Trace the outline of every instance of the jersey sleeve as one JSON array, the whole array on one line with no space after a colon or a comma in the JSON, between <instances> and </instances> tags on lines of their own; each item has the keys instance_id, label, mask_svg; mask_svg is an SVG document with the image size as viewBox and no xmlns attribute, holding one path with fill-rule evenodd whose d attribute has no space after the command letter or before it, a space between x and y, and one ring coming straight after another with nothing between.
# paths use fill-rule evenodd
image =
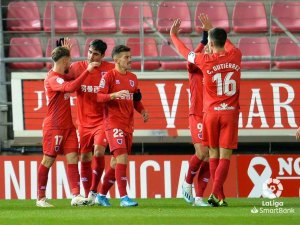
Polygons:
<instances>
[{"instance_id":1,"label":"jersey sleeve","mask_svg":"<svg viewBox=\"0 0 300 225\"><path fill-rule=\"evenodd\" d=\"M49 84L51 88L53 91L68 92L73 92L80 88L80 86L81 84L88 75L89 73L90 72L86 70L76 79L72 81L65 81L64 79L57 76L55 76L49 79Z\"/></svg>"},{"instance_id":2,"label":"jersey sleeve","mask_svg":"<svg viewBox=\"0 0 300 225\"><path fill-rule=\"evenodd\" d=\"M183 57L191 63L198 65L201 69L201 67L204 61L204 54L202 53L197 53L194 51L189 50L179 38L174 34L172 34L171 37L172 41L176 48Z\"/></svg>"},{"instance_id":3,"label":"jersey sleeve","mask_svg":"<svg viewBox=\"0 0 300 225\"><path fill-rule=\"evenodd\" d=\"M98 91L97 96L97 101L100 102L107 102L111 100L109 91L110 87L111 80L108 72L102 77L100 82Z\"/></svg>"}]
</instances>

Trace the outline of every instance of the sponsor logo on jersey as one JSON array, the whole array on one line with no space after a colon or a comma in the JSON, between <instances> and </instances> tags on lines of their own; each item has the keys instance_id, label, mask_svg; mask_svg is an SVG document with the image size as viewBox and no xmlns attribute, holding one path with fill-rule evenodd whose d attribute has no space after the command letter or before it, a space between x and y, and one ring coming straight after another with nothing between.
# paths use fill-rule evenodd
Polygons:
<instances>
[{"instance_id":1,"label":"sponsor logo on jersey","mask_svg":"<svg viewBox=\"0 0 300 225\"><path fill-rule=\"evenodd\" d=\"M130 86L133 87L134 87L135 82L133 80L129 80Z\"/></svg>"},{"instance_id":2,"label":"sponsor logo on jersey","mask_svg":"<svg viewBox=\"0 0 300 225\"><path fill-rule=\"evenodd\" d=\"M108 72L106 71L102 71L101 74L101 76L103 76Z\"/></svg>"},{"instance_id":3,"label":"sponsor logo on jersey","mask_svg":"<svg viewBox=\"0 0 300 225\"><path fill-rule=\"evenodd\" d=\"M65 93L64 95L64 99L67 100L70 98L70 93Z\"/></svg>"},{"instance_id":4,"label":"sponsor logo on jersey","mask_svg":"<svg viewBox=\"0 0 300 225\"><path fill-rule=\"evenodd\" d=\"M218 111L229 110L233 110L236 108L232 106L227 106L229 105L225 103L221 103L220 106L216 107L214 107L214 110Z\"/></svg>"},{"instance_id":5,"label":"sponsor logo on jersey","mask_svg":"<svg viewBox=\"0 0 300 225\"><path fill-rule=\"evenodd\" d=\"M56 78L57 83L62 84L64 83L64 79L58 77L57 80Z\"/></svg>"}]
</instances>

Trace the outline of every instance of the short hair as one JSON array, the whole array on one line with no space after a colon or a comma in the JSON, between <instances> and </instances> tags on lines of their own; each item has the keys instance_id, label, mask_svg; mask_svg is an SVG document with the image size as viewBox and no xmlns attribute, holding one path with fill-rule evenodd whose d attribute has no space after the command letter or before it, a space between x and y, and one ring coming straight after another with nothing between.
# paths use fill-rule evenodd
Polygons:
<instances>
[{"instance_id":1,"label":"short hair","mask_svg":"<svg viewBox=\"0 0 300 225\"><path fill-rule=\"evenodd\" d=\"M214 28L210 30L209 31L209 36L211 40L212 41L213 41L217 48L218 47L222 47L220 48L224 47L225 43L227 39L227 35L226 31L222 28L215 27L217 28Z\"/></svg>"},{"instance_id":2,"label":"short hair","mask_svg":"<svg viewBox=\"0 0 300 225\"><path fill-rule=\"evenodd\" d=\"M89 47L91 47L95 50L100 52L102 55L105 54L105 53L107 49L107 44L103 41L99 39L94 39L96 40L91 41L89 45Z\"/></svg>"},{"instance_id":3,"label":"short hair","mask_svg":"<svg viewBox=\"0 0 300 225\"><path fill-rule=\"evenodd\" d=\"M70 57L70 50L64 47L58 46L60 47L56 47L51 53L51 57L54 62L56 62L62 58L65 57Z\"/></svg>"},{"instance_id":4,"label":"short hair","mask_svg":"<svg viewBox=\"0 0 300 225\"><path fill-rule=\"evenodd\" d=\"M112 58L113 58L117 55L122 52L129 52L131 49L128 47L124 45L118 45L114 47L112 51Z\"/></svg>"}]
</instances>

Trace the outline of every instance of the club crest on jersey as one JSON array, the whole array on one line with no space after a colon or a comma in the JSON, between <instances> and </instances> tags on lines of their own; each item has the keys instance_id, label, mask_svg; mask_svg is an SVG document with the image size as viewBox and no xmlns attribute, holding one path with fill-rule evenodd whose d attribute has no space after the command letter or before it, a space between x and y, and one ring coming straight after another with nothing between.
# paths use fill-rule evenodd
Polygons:
<instances>
[{"instance_id":1,"label":"club crest on jersey","mask_svg":"<svg viewBox=\"0 0 300 225\"><path fill-rule=\"evenodd\" d=\"M101 79L100 84L100 86L99 84L100 88L104 88L105 86L105 79Z\"/></svg>"},{"instance_id":2,"label":"club crest on jersey","mask_svg":"<svg viewBox=\"0 0 300 225\"><path fill-rule=\"evenodd\" d=\"M133 87L134 87L134 83L135 84L133 80L129 80L130 86Z\"/></svg>"},{"instance_id":3,"label":"club crest on jersey","mask_svg":"<svg viewBox=\"0 0 300 225\"><path fill-rule=\"evenodd\" d=\"M102 71L101 74L101 76L103 76L108 72L106 71Z\"/></svg>"},{"instance_id":4,"label":"club crest on jersey","mask_svg":"<svg viewBox=\"0 0 300 225\"><path fill-rule=\"evenodd\" d=\"M117 142L120 146L122 144L123 140L121 139L117 139Z\"/></svg>"},{"instance_id":5,"label":"club crest on jersey","mask_svg":"<svg viewBox=\"0 0 300 225\"><path fill-rule=\"evenodd\" d=\"M202 133L198 133L198 138L201 139L202 139Z\"/></svg>"},{"instance_id":6,"label":"club crest on jersey","mask_svg":"<svg viewBox=\"0 0 300 225\"><path fill-rule=\"evenodd\" d=\"M120 84L120 80L116 80L116 84Z\"/></svg>"}]
</instances>

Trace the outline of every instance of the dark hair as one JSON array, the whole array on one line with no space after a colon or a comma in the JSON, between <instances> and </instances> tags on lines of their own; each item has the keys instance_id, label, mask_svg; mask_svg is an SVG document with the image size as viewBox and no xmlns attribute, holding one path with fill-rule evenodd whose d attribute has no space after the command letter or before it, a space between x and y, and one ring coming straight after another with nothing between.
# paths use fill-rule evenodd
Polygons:
<instances>
[{"instance_id":1,"label":"dark hair","mask_svg":"<svg viewBox=\"0 0 300 225\"><path fill-rule=\"evenodd\" d=\"M217 48L218 47L222 47L220 48L224 47L225 43L227 39L227 35L226 31L222 28L215 27L217 28L214 28L210 30L209 31L209 36L211 40L212 41L213 41Z\"/></svg>"},{"instance_id":2,"label":"dark hair","mask_svg":"<svg viewBox=\"0 0 300 225\"><path fill-rule=\"evenodd\" d=\"M70 50L64 47L58 46L60 47L56 47L53 51L52 50L51 57L54 62L56 62L63 57L70 57Z\"/></svg>"},{"instance_id":3,"label":"dark hair","mask_svg":"<svg viewBox=\"0 0 300 225\"><path fill-rule=\"evenodd\" d=\"M107 49L107 44L103 41L99 39L94 39L96 40L91 41L89 45L89 47L91 47L95 50L100 52L102 55L105 54L105 53Z\"/></svg>"},{"instance_id":4,"label":"dark hair","mask_svg":"<svg viewBox=\"0 0 300 225\"><path fill-rule=\"evenodd\" d=\"M114 47L112 51L112 58L122 52L129 52L130 50L130 48L124 45L118 45Z\"/></svg>"}]
</instances>

